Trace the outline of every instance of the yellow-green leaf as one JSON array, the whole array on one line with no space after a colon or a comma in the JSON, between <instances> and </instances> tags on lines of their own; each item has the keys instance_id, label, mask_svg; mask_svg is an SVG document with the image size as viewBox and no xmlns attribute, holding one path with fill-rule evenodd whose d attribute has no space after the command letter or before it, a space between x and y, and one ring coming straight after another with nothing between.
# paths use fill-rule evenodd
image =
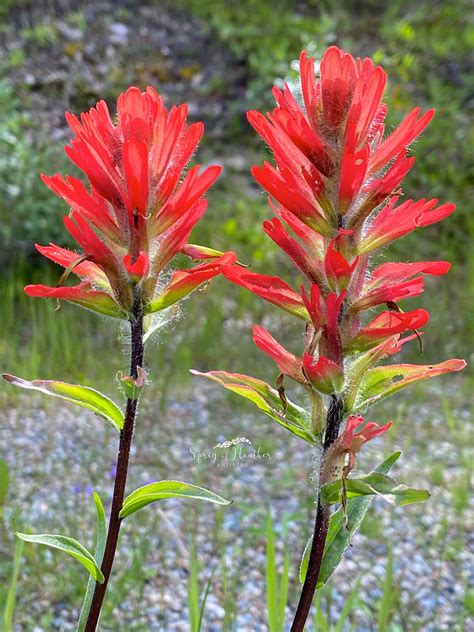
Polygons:
<instances>
[{"instance_id":1,"label":"yellow-green leaf","mask_svg":"<svg viewBox=\"0 0 474 632\"><path fill-rule=\"evenodd\" d=\"M166 480L146 485L132 492L125 500L120 515L121 518L125 518L142 508L156 501L169 498L185 498L202 500L220 505L229 505L231 502L204 488L191 484L170 480Z\"/></svg>"},{"instance_id":2,"label":"yellow-green leaf","mask_svg":"<svg viewBox=\"0 0 474 632\"><path fill-rule=\"evenodd\" d=\"M53 396L89 409L109 423L115 430L119 431L123 428L124 422L123 414L115 403L107 397L98 391L92 388L53 380L34 380L30 381L8 374L3 374L3 378L7 381L18 387L29 390L35 390L45 394Z\"/></svg>"}]
</instances>

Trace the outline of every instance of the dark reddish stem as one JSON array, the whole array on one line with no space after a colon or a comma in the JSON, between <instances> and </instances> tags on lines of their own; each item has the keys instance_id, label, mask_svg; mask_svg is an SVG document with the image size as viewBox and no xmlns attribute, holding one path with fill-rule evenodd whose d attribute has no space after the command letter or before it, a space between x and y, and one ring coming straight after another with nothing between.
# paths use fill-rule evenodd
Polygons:
<instances>
[{"instance_id":1,"label":"dark reddish stem","mask_svg":"<svg viewBox=\"0 0 474 632\"><path fill-rule=\"evenodd\" d=\"M303 632L304 628L311 606L319 577L328 530L330 515L330 507L321 503L318 488L318 501L312 543L307 571L302 591L291 629L291 632ZM333 395L327 416L322 458L337 438L342 420L343 407L340 399Z\"/></svg>"},{"instance_id":2,"label":"dark reddish stem","mask_svg":"<svg viewBox=\"0 0 474 632\"><path fill-rule=\"evenodd\" d=\"M94 594L85 630L91 632L96 631L116 552L121 523L119 515L124 499L128 468L138 401L137 399L127 399L124 426L120 434L119 449L116 464L115 482L106 543L101 569L105 579L102 584L96 583ZM138 378L138 368L143 365L144 346L143 341L143 310L141 293L139 288L135 288L135 298L132 310L132 316L130 320L131 332L131 358L130 373L133 378Z\"/></svg>"}]
</instances>

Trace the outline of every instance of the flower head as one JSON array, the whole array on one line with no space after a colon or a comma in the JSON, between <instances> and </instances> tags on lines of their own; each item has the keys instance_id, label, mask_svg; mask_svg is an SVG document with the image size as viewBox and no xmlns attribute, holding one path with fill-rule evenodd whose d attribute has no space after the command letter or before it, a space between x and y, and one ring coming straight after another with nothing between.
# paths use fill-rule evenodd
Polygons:
<instances>
[{"instance_id":1,"label":"flower head","mask_svg":"<svg viewBox=\"0 0 474 632\"><path fill-rule=\"evenodd\" d=\"M63 298L90 308L124 317L130 309L133 301L133 287L140 283L144 304L155 301L159 275L176 253L185 250L191 230L206 210L207 203L202 197L219 175L220 167L214 165L202 170L198 164L183 177L183 173L202 136L203 123L186 124L187 108L184 104L167 110L160 96L149 86L144 93L134 86L118 97L116 121L111 118L106 102L102 101L78 118L67 112L66 117L74 135L65 152L87 178L88 186L76 178L62 175L42 176L44 182L71 207L71 213L64 219L65 227L81 248L78 254L54 245L37 248L46 256L81 278L81 284L74 287L27 286L28 295ZM222 254L211 250L217 268ZM191 256L200 251L197 245Z\"/></svg>"}]
</instances>

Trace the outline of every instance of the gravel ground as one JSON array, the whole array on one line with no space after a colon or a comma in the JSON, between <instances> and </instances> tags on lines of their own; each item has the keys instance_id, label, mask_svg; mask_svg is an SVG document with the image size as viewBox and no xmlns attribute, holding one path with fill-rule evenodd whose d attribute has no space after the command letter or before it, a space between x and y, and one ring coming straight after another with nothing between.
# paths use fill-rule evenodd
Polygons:
<instances>
[{"instance_id":1,"label":"gravel ground","mask_svg":"<svg viewBox=\"0 0 474 632\"><path fill-rule=\"evenodd\" d=\"M229 592L237 605L237 631L254 632L267 631L264 588L265 548L264 525L267 508L271 506L278 542L277 553L281 562L284 543L292 552L292 582L295 589L299 558L309 531L314 507L308 482L313 466L309 449L261 416L252 416L247 408L239 408L220 391L196 380L185 404L172 400L165 414L144 403L137 430L129 488L168 477L199 483L235 501L232 506L223 510L174 499L149 507L125 523L112 591L116 602L102 623L102 630L188 631L187 587L190 534L194 532L201 569L201 586L214 574L202 629L209 632L221 631ZM399 407L396 418L401 418L388 447L378 440L366 449L358 468L368 469L395 448L405 451L395 473L402 481L430 487L433 496L427 503L398 509L376 499L366 527L357 535L332 580L333 613L337 614L356 579L361 579L361 600L368 605L355 608L353 622L355 631L375 630L371 612L381 595L388 547L393 545L396 582L401 585L401 604L396 618L401 630L457 630L473 558L464 526L473 514L458 500L456 491L472 456L467 435L454 437L447 429L444 415L436 409L437 391L425 390L425 406ZM44 407L44 400L34 397L20 399L13 409L1 414L2 450L11 470L11 485L6 513L15 512L22 529L68 533L91 548L94 513L90 492L96 488L109 507L114 463L115 437L98 419L66 405ZM74 630L84 576L75 563L57 553L27 545L20 581L16 631ZM253 445L241 444L249 457L236 456L229 448L229 462L222 455L214 462L207 457L217 442L245 436ZM10 534L0 540L3 558L12 548ZM467 423L469 417L462 409L453 411L453 418ZM473 621L466 620L464 629L472 629ZM383 409L374 419L385 420ZM289 605L296 605L294 591ZM227 592L223 576L229 576ZM64 579L58 582L57 567ZM47 565L43 576L39 565Z\"/></svg>"}]
</instances>

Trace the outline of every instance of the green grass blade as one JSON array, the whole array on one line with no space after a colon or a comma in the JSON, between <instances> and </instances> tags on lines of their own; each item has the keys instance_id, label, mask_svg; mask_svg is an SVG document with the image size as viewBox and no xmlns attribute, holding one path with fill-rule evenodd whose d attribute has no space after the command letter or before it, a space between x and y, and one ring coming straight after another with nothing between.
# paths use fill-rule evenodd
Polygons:
<instances>
[{"instance_id":1,"label":"green grass blade","mask_svg":"<svg viewBox=\"0 0 474 632\"><path fill-rule=\"evenodd\" d=\"M289 570L290 558L289 551L287 547L285 547L285 551L283 567L281 581L280 585L279 608L279 620L280 630L283 632L284 628L285 618L285 611L288 599L289 581Z\"/></svg>"},{"instance_id":2,"label":"green grass blade","mask_svg":"<svg viewBox=\"0 0 474 632\"><path fill-rule=\"evenodd\" d=\"M199 617L198 632L200 632L204 615L206 605L212 583L214 572L213 570L213 572L207 583L203 598L201 604L201 605L199 613Z\"/></svg>"},{"instance_id":3,"label":"green grass blade","mask_svg":"<svg viewBox=\"0 0 474 632\"><path fill-rule=\"evenodd\" d=\"M394 591L393 582L393 551L390 549L386 566L386 571L383 588L383 594L380 602L378 618L378 632L385 632L390 621L392 608L394 600L396 597L396 591Z\"/></svg>"},{"instance_id":4,"label":"green grass blade","mask_svg":"<svg viewBox=\"0 0 474 632\"><path fill-rule=\"evenodd\" d=\"M13 566L13 568L8 590L3 619L3 632L11 632L12 628L13 618L15 608L18 577L20 568L22 555L24 544L22 540L18 539L16 542Z\"/></svg>"},{"instance_id":5,"label":"green grass blade","mask_svg":"<svg viewBox=\"0 0 474 632\"><path fill-rule=\"evenodd\" d=\"M94 556L98 565L102 564L106 541L107 533L107 528L105 512L104 508L98 493L94 492L93 496L96 507L97 515L96 538L96 546ZM90 575L88 581L77 629L77 632L84 632L95 588L96 582Z\"/></svg>"},{"instance_id":6,"label":"green grass blade","mask_svg":"<svg viewBox=\"0 0 474 632\"><path fill-rule=\"evenodd\" d=\"M189 618L190 628L191 632L199 632L200 625L199 621L200 619L199 596L198 569L198 563L196 553L194 547L193 548L190 561L191 563L188 585L188 598Z\"/></svg>"},{"instance_id":7,"label":"green grass blade","mask_svg":"<svg viewBox=\"0 0 474 632\"><path fill-rule=\"evenodd\" d=\"M266 556L266 591L267 613L267 617L269 632L280 632L279 623L278 594L278 581L275 560L275 550L273 528L272 518L270 512L267 518L266 533L267 537Z\"/></svg>"},{"instance_id":8,"label":"green grass blade","mask_svg":"<svg viewBox=\"0 0 474 632\"><path fill-rule=\"evenodd\" d=\"M329 632L329 625L326 620L323 612L322 603L322 590L317 590L315 597L315 607L314 624L314 628L315 632Z\"/></svg>"}]
</instances>

